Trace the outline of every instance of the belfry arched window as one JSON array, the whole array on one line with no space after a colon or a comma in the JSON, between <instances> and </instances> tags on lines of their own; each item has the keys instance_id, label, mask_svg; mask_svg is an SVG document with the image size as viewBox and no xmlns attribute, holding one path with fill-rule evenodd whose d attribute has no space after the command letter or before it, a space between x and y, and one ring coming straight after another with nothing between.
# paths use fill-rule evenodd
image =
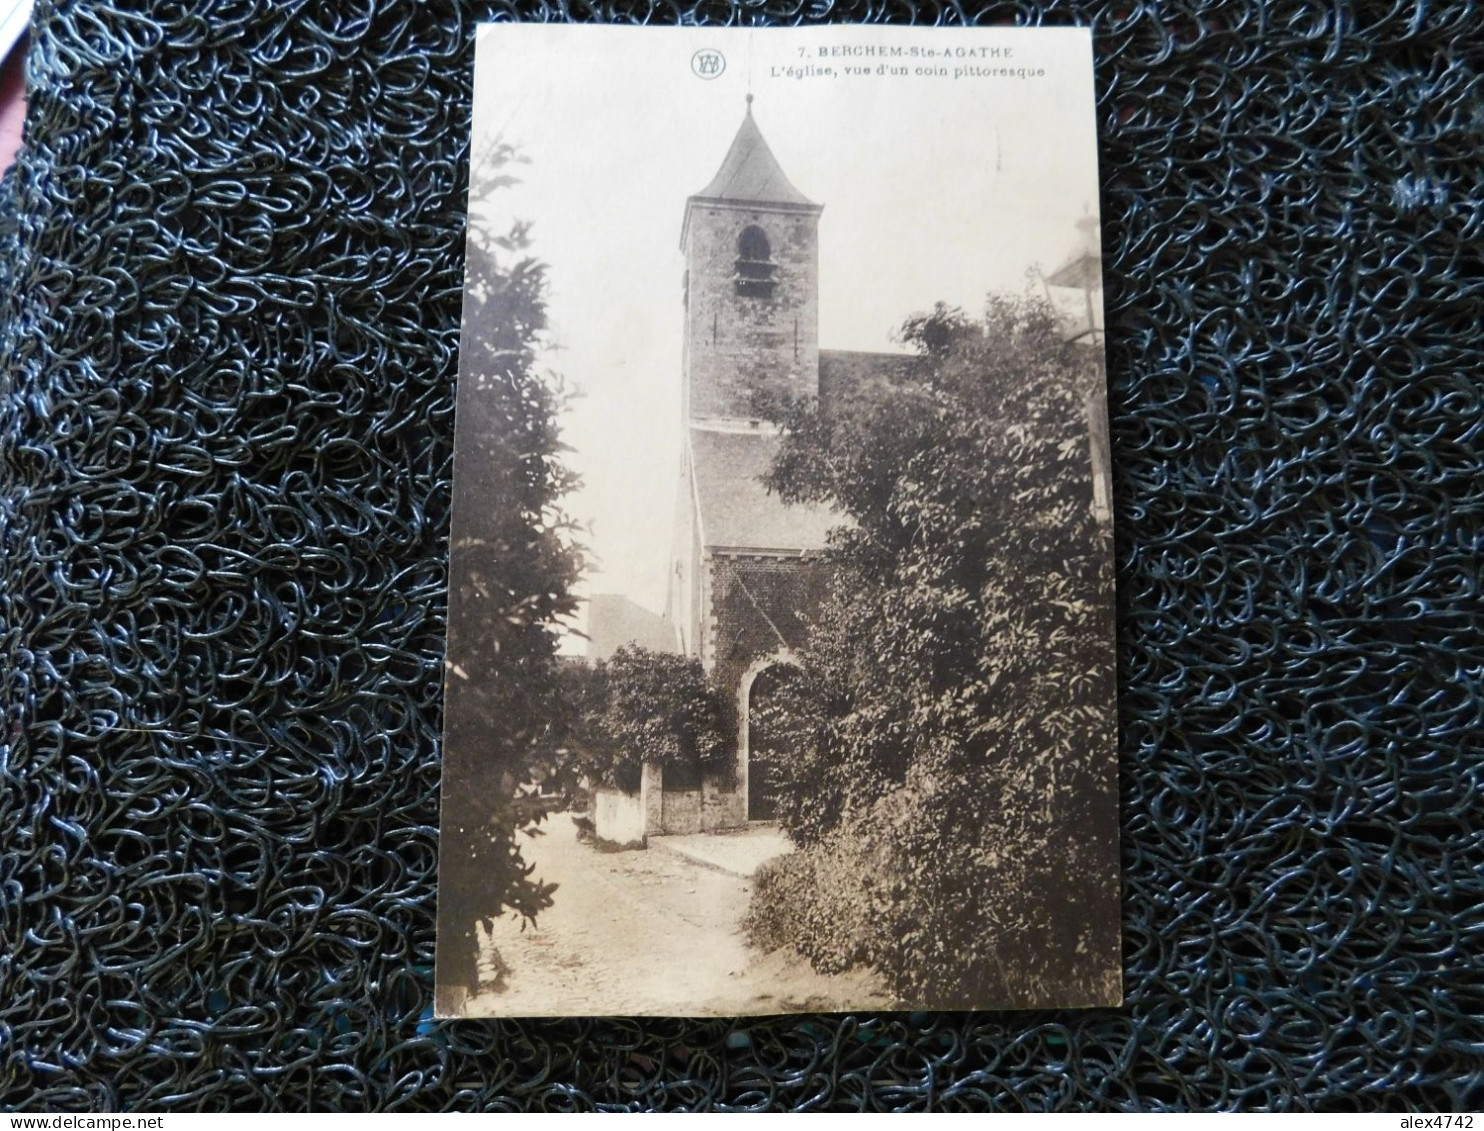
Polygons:
<instances>
[{"instance_id":1,"label":"belfry arched window","mask_svg":"<svg viewBox=\"0 0 1484 1131\"><path fill-rule=\"evenodd\" d=\"M776 283L775 275L777 266L773 261L770 243L765 232L758 225L749 225L743 229L738 238L735 282L738 293L746 295L770 296Z\"/></svg>"}]
</instances>

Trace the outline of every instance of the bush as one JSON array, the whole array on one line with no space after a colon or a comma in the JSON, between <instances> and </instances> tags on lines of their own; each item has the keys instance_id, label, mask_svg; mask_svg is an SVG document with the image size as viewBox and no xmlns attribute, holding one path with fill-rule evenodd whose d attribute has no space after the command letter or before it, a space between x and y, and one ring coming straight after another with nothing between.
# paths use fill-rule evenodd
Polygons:
<instances>
[{"instance_id":1,"label":"bush","mask_svg":"<svg viewBox=\"0 0 1484 1131\"><path fill-rule=\"evenodd\" d=\"M697 659L626 644L608 659L593 666L584 678L570 680L568 685L580 691L579 717L574 725L573 743L580 764L594 781L630 792L638 790L643 763L650 762L682 777L708 773L725 777L733 773L736 729L731 699L717 692Z\"/></svg>"},{"instance_id":2,"label":"bush","mask_svg":"<svg viewBox=\"0 0 1484 1131\"><path fill-rule=\"evenodd\" d=\"M834 762L829 730L831 715L822 701L823 683L814 671L791 667L771 670L781 672L767 694L759 694L755 684L751 702L749 756L754 774L761 773L770 785L779 824L797 844L812 844L838 822L844 801L840 768Z\"/></svg>"},{"instance_id":3,"label":"bush","mask_svg":"<svg viewBox=\"0 0 1484 1131\"><path fill-rule=\"evenodd\" d=\"M1118 922L1072 896L1079 880L1068 875L1068 851L1035 783L1026 778L1005 781L992 802L1001 808L999 818L969 822L940 810L945 797L913 779L847 819L815 844L765 864L754 877L754 893L744 923L750 942L767 949L792 947L822 973L838 973L861 964L881 971L893 993L924 1008L952 1009L989 1001L999 1008L1028 1008L1053 999L1066 1005L1103 1003L1118 998Z\"/></svg>"},{"instance_id":4,"label":"bush","mask_svg":"<svg viewBox=\"0 0 1484 1131\"><path fill-rule=\"evenodd\" d=\"M1114 788L1111 545L1093 514L1087 404L1101 378L1086 354L1062 341L1053 312L1042 302L991 297L982 322L945 307L907 323L903 337L920 352L916 369L870 398L856 398L829 415L807 401L776 410L784 441L767 481L785 500L833 503L855 521L831 540L832 588L799 654L804 673L774 705L770 729L791 738L799 753L778 763L781 824L803 852L759 878L751 921L760 939L788 939L823 967L868 960L885 973L901 997L940 1007L1031 1004L1099 1000L1115 996L1104 983L1118 967L1116 793Z\"/></svg>"},{"instance_id":5,"label":"bush","mask_svg":"<svg viewBox=\"0 0 1484 1131\"><path fill-rule=\"evenodd\" d=\"M765 950L791 948L807 956L816 970L826 974L840 973L859 964L876 965L886 948L880 923L873 922L868 894L871 872L861 867L865 840L846 837L837 832L824 844L765 862L754 875L754 891L743 923L749 942Z\"/></svg>"}]
</instances>

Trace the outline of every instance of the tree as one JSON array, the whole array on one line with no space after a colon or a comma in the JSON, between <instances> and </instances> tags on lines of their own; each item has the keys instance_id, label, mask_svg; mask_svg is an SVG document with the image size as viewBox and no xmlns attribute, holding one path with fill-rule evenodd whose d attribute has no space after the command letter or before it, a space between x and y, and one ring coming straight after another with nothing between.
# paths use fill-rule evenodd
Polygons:
<instances>
[{"instance_id":1,"label":"tree","mask_svg":"<svg viewBox=\"0 0 1484 1131\"><path fill-rule=\"evenodd\" d=\"M499 233L471 213L456 419L455 454L459 503L450 539L448 636L438 946L439 988L476 985L477 923L511 909L530 919L550 904L553 887L536 880L520 854L519 834L532 831L543 815L516 806L514 794L549 735L560 708L556 624L576 610L571 590L582 561L559 501L575 482L561 461L557 419L562 391L536 372L536 356L545 326L545 267L528 253L528 228L520 222ZM511 182L512 150L502 144L474 171L470 200L481 201Z\"/></svg>"},{"instance_id":2,"label":"tree","mask_svg":"<svg viewBox=\"0 0 1484 1131\"><path fill-rule=\"evenodd\" d=\"M642 766L647 761L684 778L706 773L729 773L732 767L735 728L728 699L715 689L698 660L681 655L657 652L633 644L624 646L594 668L593 692L587 700L587 716L574 739L593 780L630 792L639 789Z\"/></svg>"},{"instance_id":3,"label":"tree","mask_svg":"<svg viewBox=\"0 0 1484 1131\"><path fill-rule=\"evenodd\" d=\"M564 656L558 670L558 701L547 735L533 761L531 780L539 785L543 794L560 796L562 809L587 808L588 786L594 781L595 744L600 739L592 724L606 707L608 682L605 664L592 665L583 657Z\"/></svg>"},{"instance_id":4,"label":"tree","mask_svg":"<svg viewBox=\"0 0 1484 1131\"><path fill-rule=\"evenodd\" d=\"M864 923L872 939L815 939L817 955L869 957L916 1000L963 1005L965 988L981 1000L1033 1000L1039 982L1065 984L1118 940L1099 919L1116 876L1116 810L1111 793L1112 653L1110 545L1092 514L1086 402L1098 375L1083 351L1062 341L1053 310L1036 300L991 296L982 321L943 306L906 322L901 336L919 355L914 371L873 397L856 398L829 415L811 401L764 406L783 427L783 443L767 483L787 501L832 502L854 520L831 539L832 591L812 628L798 679L773 729L794 728L800 753L777 769L787 776L779 819L806 852L778 870L814 870L807 884L780 878L777 886L842 891L879 911L863 918L825 913L816 925ZM758 886L764 920L778 918L764 883Z\"/></svg>"}]
</instances>

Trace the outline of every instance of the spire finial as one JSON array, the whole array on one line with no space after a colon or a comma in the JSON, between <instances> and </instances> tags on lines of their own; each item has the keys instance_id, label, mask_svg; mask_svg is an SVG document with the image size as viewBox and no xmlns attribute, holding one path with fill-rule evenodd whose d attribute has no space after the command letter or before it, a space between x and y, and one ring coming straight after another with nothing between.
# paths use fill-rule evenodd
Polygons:
<instances>
[{"instance_id":1,"label":"spire finial","mask_svg":"<svg viewBox=\"0 0 1484 1131\"><path fill-rule=\"evenodd\" d=\"M750 91L746 95L747 113L751 115L751 107L754 100L754 97Z\"/></svg>"}]
</instances>

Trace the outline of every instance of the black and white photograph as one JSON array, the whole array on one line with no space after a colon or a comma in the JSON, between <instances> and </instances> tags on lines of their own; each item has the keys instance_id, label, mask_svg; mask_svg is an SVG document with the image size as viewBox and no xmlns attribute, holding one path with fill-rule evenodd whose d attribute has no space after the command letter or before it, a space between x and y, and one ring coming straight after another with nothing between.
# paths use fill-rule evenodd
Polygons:
<instances>
[{"instance_id":1,"label":"black and white photograph","mask_svg":"<svg viewBox=\"0 0 1484 1131\"><path fill-rule=\"evenodd\" d=\"M1112 531L1092 51L1086 29L733 29L494 24L478 31L450 537L436 980L439 1017L728 1016L863 1010L1077 1008L1122 1001Z\"/></svg>"}]
</instances>

